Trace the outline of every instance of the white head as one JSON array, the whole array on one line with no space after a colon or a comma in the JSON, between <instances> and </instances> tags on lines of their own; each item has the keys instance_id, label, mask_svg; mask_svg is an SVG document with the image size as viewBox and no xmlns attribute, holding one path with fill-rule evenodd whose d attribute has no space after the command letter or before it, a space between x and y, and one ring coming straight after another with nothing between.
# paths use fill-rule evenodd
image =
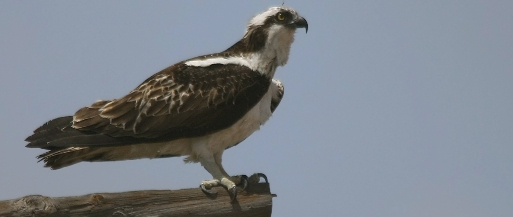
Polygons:
<instances>
[{"instance_id":1,"label":"white head","mask_svg":"<svg viewBox=\"0 0 513 217\"><path fill-rule=\"evenodd\" d=\"M248 29L272 25L279 25L293 29L300 28L306 28L306 33L308 30L308 24L306 20L302 17L294 10L290 8L280 7L271 7L262 13L257 15L251 19L248 25Z\"/></svg>"},{"instance_id":2,"label":"white head","mask_svg":"<svg viewBox=\"0 0 513 217\"><path fill-rule=\"evenodd\" d=\"M289 8L281 7L271 7L262 13L258 14L249 21L244 37L238 42L227 50L227 52L250 54L257 59L258 64L268 64L271 68L284 65L288 59L291 44L294 40L294 33L297 28L304 28L308 31L308 22L294 10Z\"/></svg>"}]
</instances>

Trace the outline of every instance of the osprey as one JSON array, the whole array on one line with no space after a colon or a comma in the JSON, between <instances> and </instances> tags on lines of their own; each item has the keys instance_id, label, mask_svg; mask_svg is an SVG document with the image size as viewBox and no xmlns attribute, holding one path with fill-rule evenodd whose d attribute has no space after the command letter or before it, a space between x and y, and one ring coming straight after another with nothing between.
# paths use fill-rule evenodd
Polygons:
<instances>
[{"instance_id":1,"label":"osprey","mask_svg":"<svg viewBox=\"0 0 513 217\"><path fill-rule=\"evenodd\" d=\"M29 148L41 148L49 151L38 156L39 160L45 162L45 168L58 169L84 161L112 161L147 158L159 158L179 156L187 156L183 161L190 162L199 162L213 176L213 180L203 181L200 186L206 194L216 194L210 188L223 185L232 195L232 200L236 200L237 192L236 184L247 184L247 176L229 176L221 164L224 151L244 140L266 122L279 104L284 92L284 88L281 82L273 78L277 67L286 65L296 28L304 28L308 31L308 22L293 9L282 7L272 7L250 20L243 38L225 51L218 53L196 57L175 64L153 75L124 97L111 100L101 100L79 110L74 115L53 119L35 130L33 134L26 139ZM257 174L257 178L263 177L267 180L264 174Z\"/></svg>"}]
</instances>

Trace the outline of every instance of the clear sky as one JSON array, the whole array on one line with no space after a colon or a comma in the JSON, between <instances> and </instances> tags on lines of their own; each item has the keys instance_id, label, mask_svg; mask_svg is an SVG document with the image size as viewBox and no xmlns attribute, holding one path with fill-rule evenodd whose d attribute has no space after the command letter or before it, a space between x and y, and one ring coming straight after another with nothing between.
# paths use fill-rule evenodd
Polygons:
<instances>
[{"instance_id":1,"label":"clear sky","mask_svg":"<svg viewBox=\"0 0 513 217\"><path fill-rule=\"evenodd\" d=\"M290 1L285 2L308 20L309 32L297 31L288 64L278 69L276 77L285 84L285 96L272 118L257 132L241 144L225 152L223 164L231 175L262 172L268 175L272 192L279 196L273 200L273 216L511 216L513 209L513 1ZM0 1L0 175L0 200L16 198L31 194L66 196L102 192L117 192L130 190L195 188L201 181L212 177L198 164L184 164L180 158L99 163L82 163L54 171L45 168L34 158L44 150L25 148L24 140L36 128L50 119L71 114L97 100L122 97L152 74L176 62L199 55L222 51L240 39L250 18L272 6L281 5L279 1Z\"/></svg>"}]
</instances>

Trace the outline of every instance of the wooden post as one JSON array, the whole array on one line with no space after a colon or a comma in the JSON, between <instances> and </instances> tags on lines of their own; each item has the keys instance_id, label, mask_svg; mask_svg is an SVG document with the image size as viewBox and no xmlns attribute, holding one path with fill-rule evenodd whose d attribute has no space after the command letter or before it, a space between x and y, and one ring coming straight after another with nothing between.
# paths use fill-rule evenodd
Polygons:
<instances>
[{"instance_id":1,"label":"wooden post","mask_svg":"<svg viewBox=\"0 0 513 217\"><path fill-rule=\"evenodd\" d=\"M38 195L33 195L27 196L17 199L0 201L0 216L117 216L122 217L127 216L176 216L185 217L194 216L211 217L216 216L233 217L237 216L260 217L266 217L271 216L272 208L272 198L277 196L270 193L269 183L256 183L249 185L245 192L240 192L235 203L230 203L230 197L227 191L220 187L214 189L218 191L217 197L213 198L206 195L198 188L175 190L149 190L113 193L97 193L79 196L59 197L54 198Z\"/></svg>"}]
</instances>

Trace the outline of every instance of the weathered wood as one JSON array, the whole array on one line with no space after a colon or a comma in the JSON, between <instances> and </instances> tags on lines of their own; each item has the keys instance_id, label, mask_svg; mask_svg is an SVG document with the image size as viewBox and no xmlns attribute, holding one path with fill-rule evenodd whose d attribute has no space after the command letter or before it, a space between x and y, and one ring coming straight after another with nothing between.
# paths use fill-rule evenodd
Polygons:
<instances>
[{"instance_id":1,"label":"weathered wood","mask_svg":"<svg viewBox=\"0 0 513 217\"><path fill-rule=\"evenodd\" d=\"M195 216L210 217L217 216L232 217L239 216L258 217L271 216L272 206L272 197L277 196L270 193L269 183L255 183L249 185L245 192L240 192L237 198L238 202L234 203L230 203L230 197L226 190L222 188L214 188L218 191L218 195L214 198L206 196L199 188L184 189L178 190L149 190L113 193L98 193L79 196L61 197L57 197L53 198L39 195L33 195L27 196L17 199L0 201L0 216L121 216L177 216L184 217Z\"/></svg>"}]
</instances>

